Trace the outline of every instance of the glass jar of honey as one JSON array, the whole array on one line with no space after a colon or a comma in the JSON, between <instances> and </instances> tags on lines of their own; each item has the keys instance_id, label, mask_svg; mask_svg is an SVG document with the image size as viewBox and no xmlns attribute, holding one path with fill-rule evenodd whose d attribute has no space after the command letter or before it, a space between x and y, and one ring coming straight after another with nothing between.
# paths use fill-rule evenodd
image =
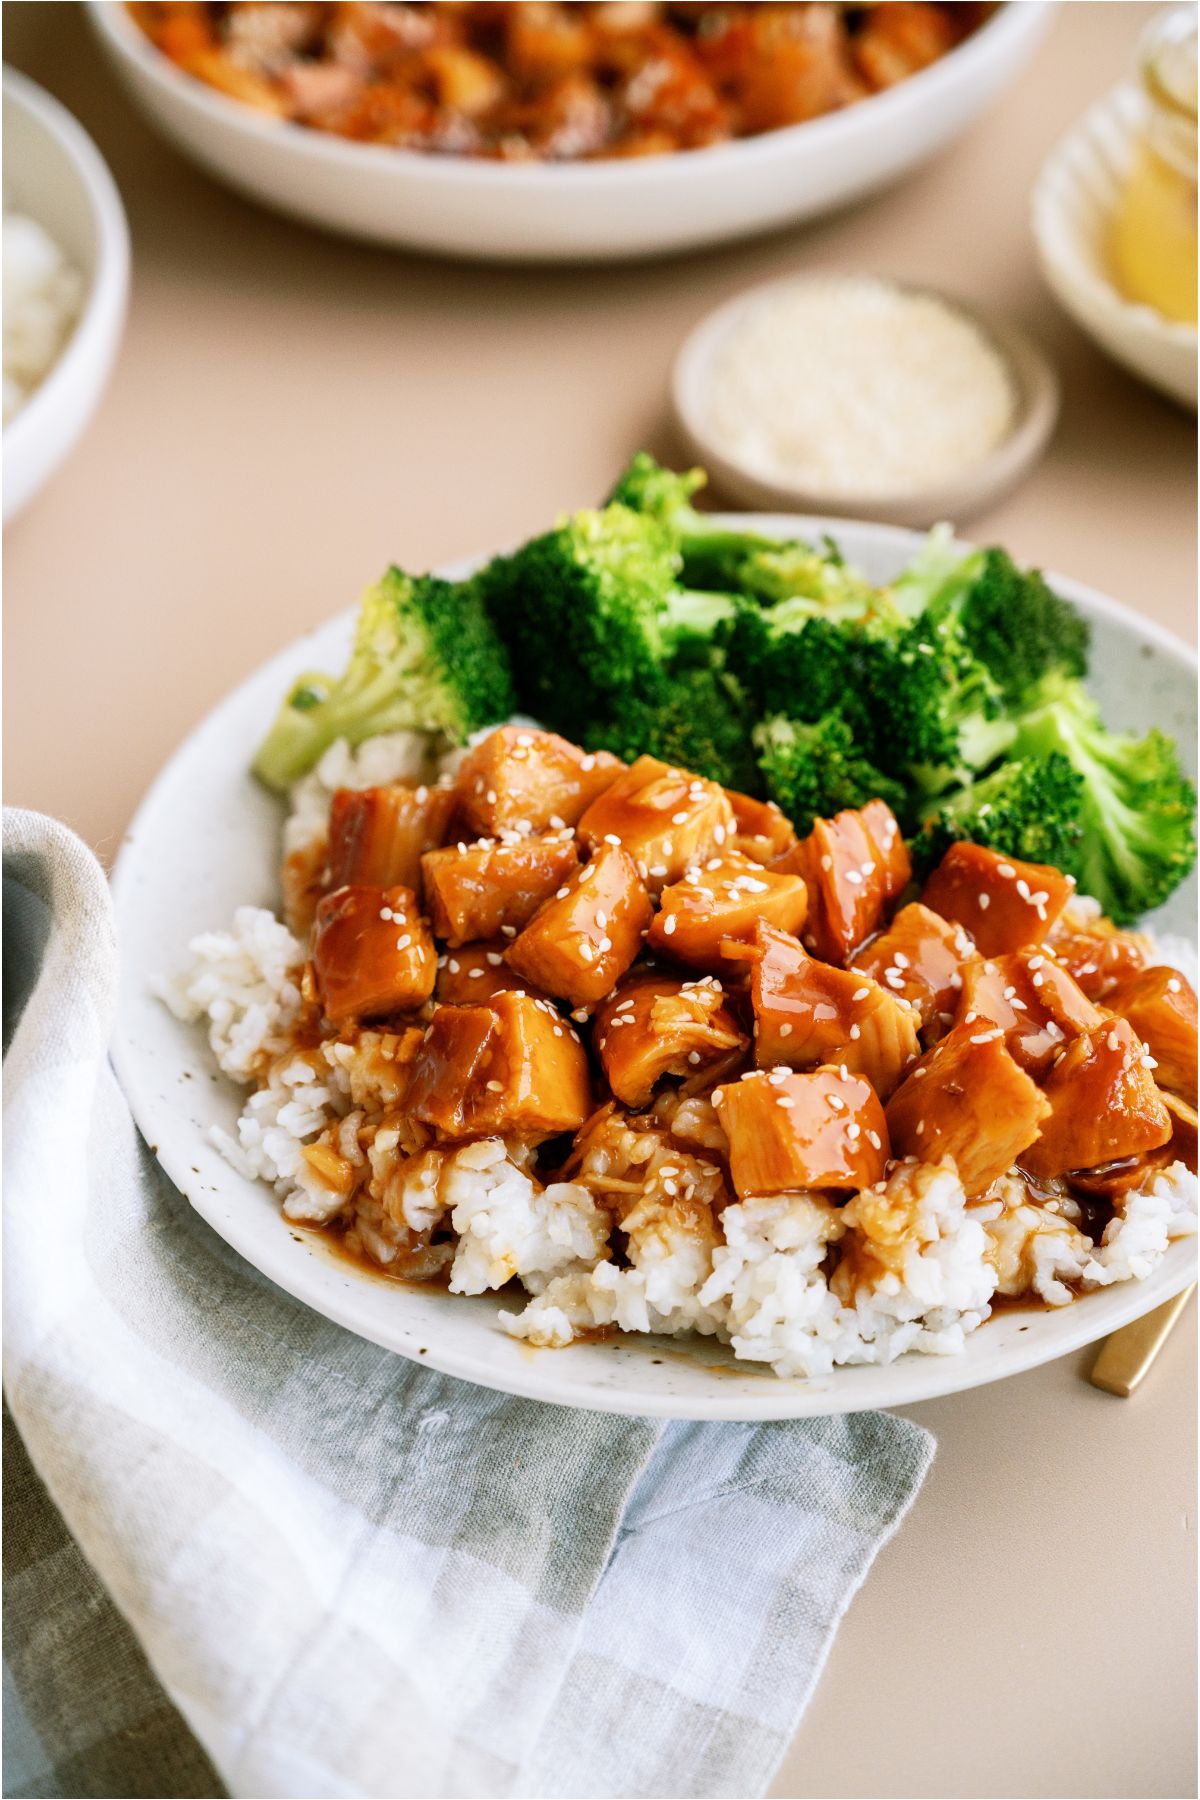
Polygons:
<instances>
[{"instance_id":1,"label":"glass jar of honey","mask_svg":"<svg viewBox=\"0 0 1200 1800\"><path fill-rule=\"evenodd\" d=\"M1169 10L1151 22L1139 45L1139 75L1144 103L1145 121L1114 217L1110 248L1116 283L1128 299L1149 305L1169 319L1195 324L1197 320L1197 30L1195 7L1186 5Z\"/></svg>"}]
</instances>

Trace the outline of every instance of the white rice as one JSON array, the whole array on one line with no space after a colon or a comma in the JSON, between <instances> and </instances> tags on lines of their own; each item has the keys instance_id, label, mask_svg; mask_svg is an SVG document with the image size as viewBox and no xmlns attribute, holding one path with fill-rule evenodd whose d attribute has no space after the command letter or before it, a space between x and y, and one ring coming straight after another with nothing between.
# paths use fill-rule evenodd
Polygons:
<instances>
[{"instance_id":1,"label":"white rice","mask_svg":"<svg viewBox=\"0 0 1200 1800\"><path fill-rule=\"evenodd\" d=\"M83 278L45 228L32 218L9 208L6 202L3 215L3 421L6 426L26 404L57 361L81 312L85 289Z\"/></svg>"}]
</instances>

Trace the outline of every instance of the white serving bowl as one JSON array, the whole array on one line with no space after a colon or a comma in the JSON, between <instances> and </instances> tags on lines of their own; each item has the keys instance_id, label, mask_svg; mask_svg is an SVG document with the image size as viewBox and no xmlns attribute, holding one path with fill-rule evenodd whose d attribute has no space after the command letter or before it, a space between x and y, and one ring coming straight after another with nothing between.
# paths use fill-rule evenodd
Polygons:
<instances>
[{"instance_id":1,"label":"white serving bowl","mask_svg":"<svg viewBox=\"0 0 1200 1800\"><path fill-rule=\"evenodd\" d=\"M1032 196L1032 226L1043 274L1061 304L1102 348L1132 372L1181 403L1195 409L1197 402L1197 327L1168 319L1152 308L1126 299L1113 283L1106 252L1109 227L1145 121L1145 100L1133 84L1121 84L1100 100L1058 144L1042 168Z\"/></svg>"},{"instance_id":2,"label":"white serving bowl","mask_svg":"<svg viewBox=\"0 0 1200 1800\"><path fill-rule=\"evenodd\" d=\"M961 46L908 81L835 114L728 145L652 158L581 163L512 165L353 143L265 116L184 74L151 44L114 0L87 0L92 22L130 92L159 128L211 172L258 200L309 222L357 237L454 256L501 261L574 261L645 257L731 239L827 211L899 176L959 134L1019 71L1040 41L1054 8L1045 0L1006 4Z\"/></svg>"},{"instance_id":3,"label":"white serving bowl","mask_svg":"<svg viewBox=\"0 0 1200 1800\"><path fill-rule=\"evenodd\" d=\"M84 277L87 289L82 312L55 365L3 432L3 521L7 525L38 491L76 443L91 418L110 375L122 333L129 285L129 233L118 190L96 146L72 116L37 85L7 67L3 74L3 152L7 203L41 223Z\"/></svg>"}]
</instances>

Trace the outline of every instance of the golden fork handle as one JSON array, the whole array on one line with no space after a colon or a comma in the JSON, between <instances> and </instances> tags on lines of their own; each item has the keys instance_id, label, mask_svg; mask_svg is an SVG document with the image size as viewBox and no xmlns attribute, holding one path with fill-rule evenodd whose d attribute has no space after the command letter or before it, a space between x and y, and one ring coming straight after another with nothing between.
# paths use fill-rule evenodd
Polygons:
<instances>
[{"instance_id":1,"label":"golden fork handle","mask_svg":"<svg viewBox=\"0 0 1200 1800\"><path fill-rule=\"evenodd\" d=\"M1130 1397L1146 1375L1187 1303L1196 1290L1195 1283L1165 1303L1109 1336L1102 1346L1089 1375L1091 1384L1118 1397Z\"/></svg>"}]
</instances>

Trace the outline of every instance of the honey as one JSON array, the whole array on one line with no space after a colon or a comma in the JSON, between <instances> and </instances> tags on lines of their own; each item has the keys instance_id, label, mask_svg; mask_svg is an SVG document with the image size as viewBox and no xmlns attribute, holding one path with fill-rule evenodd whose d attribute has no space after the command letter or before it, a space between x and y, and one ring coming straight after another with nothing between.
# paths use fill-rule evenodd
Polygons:
<instances>
[{"instance_id":1,"label":"honey","mask_svg":"<svg viewBox=\"0 0 1200 1800\"><path fill-rule=\"evenodd\" d=\"M1154 21L1143 39L1139 71L1145 106L1145 123L1114 219L1110 248L1116 283L1128 299L1150 306L1168 319L1193 324L1197 321L1197 34L1194 9L1182 6Z\"/></svg>"}]
</instances>

